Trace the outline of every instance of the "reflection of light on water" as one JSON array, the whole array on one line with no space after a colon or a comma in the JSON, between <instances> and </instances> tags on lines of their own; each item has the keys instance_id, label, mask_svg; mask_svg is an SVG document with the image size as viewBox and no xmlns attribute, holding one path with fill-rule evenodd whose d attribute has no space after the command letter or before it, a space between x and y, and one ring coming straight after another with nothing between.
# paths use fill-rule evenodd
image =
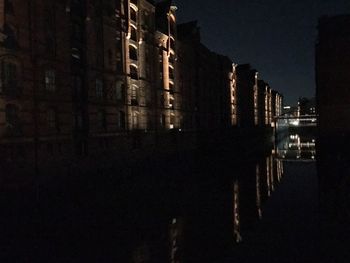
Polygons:
<instances>
[{"instance_id":1,"label":"reflection of light on water","mask_svg":"<svg viewBox=\"0 0 350 263\"><path fill-rule=\"evenodd\" d=\"M271 173L270 171L271 181L271 189L272 191L276 190L274 188L274 165L273 158L274 157L270 156L270 169Z\"/></svg>"},{"instance_id":2,"label":"reflection of light on water","mask_svg":"<svg viewBox=\"0 0 350 263\"><path fill-rule=\"evenodd\" d=\"M260 168L258 163L256 166L256 203L258 212L258 216L260 220L262 217L261 201L260 184Z\"/></svg>"},{"instance_id":3,"label":"reflection of light on water","mask_svg":"<svg viewBox=\"0 0 350 263\"><path fill-rule=\"evenodd\" d=\"M268 156L266 159L266 174L267 184L268 196L271 196L271 189L270 174L270 164Z\"/></svg>"},{"instance_id":4,"label":"reflection of light on water","mask_svg":"<svg viewBox=\"0 0 350 263\"><path fill-rule=\"evenodd\" d=\"M277 174L278 182L280 182L282 178L282 168L283 164L281 160L277 160Z\"/></svg>"},{"instance_id":5,"label":"reflection of light on water","mask_svg":"<svg viewBox=\"0 0 350 263\"><path fill-rule=\"evenodd\" d=\"M242 241L242 238L240 234L240 224L239 205L239 188L238 181L235 181L234 185L234 189L233 212L233 228L234 226L233 232L235 241L238 243Z\"/></svg>"},{"instance_id":6,"label":"reflection of light on water","mask_svg":"<svg viewBox=\"0 0 350 263\"><path fill-rule=\"evenodd\" d=\"M177 218L173 218L170 225L170 237L171 253L170 257L171 259L170 263L175 263L180 262L179 253L179 240L181 233L180 227L181 228Z\"/></svg>"}]
</instances>

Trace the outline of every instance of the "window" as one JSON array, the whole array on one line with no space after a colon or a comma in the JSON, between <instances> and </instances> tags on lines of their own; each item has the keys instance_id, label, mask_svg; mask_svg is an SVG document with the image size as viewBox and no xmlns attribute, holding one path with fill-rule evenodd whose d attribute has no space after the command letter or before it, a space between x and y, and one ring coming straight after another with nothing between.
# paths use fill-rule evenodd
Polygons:
<instances>
[{"instance_id":1,"label":"window","mask_svg":"<svg viewBox=\"0 0 350 263\"><path fill-rule=\"evenodd\" d=\"M133 79L137 80L138 78L138 71L136 66L134 65L130 65L130 77Z\"/></svg>"},{"instance_id":2,"label":"window","mask_svg":"<svg viewBox=\"0 0 350 263\"><path fill-rule=\"evenodd\" d=\"M121 111L119 113L119 128L121 129L125 129L126 125L125 116L125 112Z\"/></svg>"},{"instance_id":3,"label":"window","mask_svg":"<svg viewBox=\"0 0 350 263\"><path fill-rule=\"evenodd\" d=\"M131 105L134 106L138 106L139 102L138 104L138 87L136 85L132 85L131 90Z\"/></svg>"},{"instance_id":4,"label":"window","mask_svg":"<svg viewBox=\"0 0 350 263\"><path fill-rule=\"evenodd\" d=\"M132 40L136 42L137 42L137 33L136 28L135 28L131 26L130 30L131 30L130 34L131 32L130 39Z\"/></svg>"},{"instance_id":5,"label":"window","mask_svg":"<svg viewBox=\"0 0 350 263\"><path fill-rule=\"evenodd\" d=\"M132 8L130 8L130 18L132 21L137 22L137 14L136 10L135 10Z\"/></svg>"},{"instance_id":6,"label":"window","mask_svg":"<svg viewBox=\"0 0 350 263\"><path fill-rule=\"evenodd\" d=\"M171 46L169 48L173 50L175 50L175 42L173 38L170 38L168 42L168 46L169 45Z\"/></svg>"},{"instance_id":7,"label":"window","mask_svg":"<svg viewBox=\"0 0 350 263\"><path fill-rule=\"evenodd\" d=\"M174 79L174 69L171 67L169 67L169 77L170 79Z\"/></svg>"},{"instance_id":8,"label":"window","mask_svg":"<svg viewBox=\"0 0 350 263\"><path fill-rule=\"evenodd\" d=\"M124 96L124 87L125 87L122 81L117 81L116 84L116 99L119 100L123 100Z\"/></svg>"},{"instance_id":9,"label":"window","mask_svg":"<svg viewBox=\"0 0 350 263\"><path fill-rule=\"evenodd\" d=\"M45 73L45 89L48 91L55 91L56 87L56 82L55 71L53 70L46 70Z\"/></svg>"},{"instance_id":10,"label":"window","mask_svg":"<svg viewBox=\"0 0 350 263\"><path fill-rule=\"evenodd\" d=\"M95 87L96 89L96 94L97 98L103 98L104 96L104 94L103 81L99 79L96 79Z\"/></svg>"},{"instance_id":11,"label":"window","mask_svg":"<svg viewBox=\"0 0 350 263\"><path fill-rule=\"evenodd\" d=\"M9 135L20 135L21 133L20 125L19 121L18 112L18 108L16 105L12 104L7 104L5 108L5 112L6 126L8 134Z\"/></svg>"},{"instance_id":12,"label":"window","mask_svg":"<svg viewBox=\"0 0 350 263\"><path fill-rule=\"evenodd\" d=\"M101 130L105 131L107 127L106 122L106 112L103 110L99 110L97 114L97 119L98 129Z\"/></svg>"},{"instance_id":13,"label":"window","mask_svg":"<svg viewBox=\"0 0 350 263\"><path fill-rule=\"evenodd\" d=\"M5 0L5 12L6 14L10 14L12 15L14 14L14 10L12 0Z\"/></svg>"},{"instance_id":14,"label":"window","mask_svg":"<svg viewBox=\"0 0 350 263\"><path fill-rule=\"evenodd\" d=\"M129 58L132 60L136 60L134 61L138 60L137 48L132 45L130 45L129 48Z\"/></svg>"},{"instance_id":15,"label":"window","mask_svg":"<svg viewBox=\"0 0 350 263\"><path fill-rule=\"evenodd\" d=\"M74 94L75 98L80 98L82 94L82 80L80 76L73 76L73 84Z\"/></svg>"},{"instance_id":16,"label":"window","mask_svg":"<svg viewBox=\"0 0 350 263\"><path fill-rule=\"evenodd\" d=\"M166 118L165 114L162 114L161 116L160 123L162 128L165 128L166 122Z\"/></svg>"},{"instance_id":17,"label":"window","mask_svg":"<svg viewBox=\"0 0 350 263\"><path fill-rule=\"evenodd\" d=\"M108 49L108 62L111 67L113 64L113 53L111 49Z\"/></svg>"},{"instance_id":18,"label":"window","mask_svg":"<svg viewBox=\"0 0 350 263\"><path fill-rule=\"evenodd\" d=\"M174 83L170 82L169 85L169 90L170 94L173 94L174 92Z\"/></svg>"},{"instance_id":19,"label":"window","mask_svg":"<svg viewBox=\"0 0 350 263\"><path fill-rule=\"evenodd\" d=\"M4 47L8 49L15 49L18 47L17 36L17 30L12 26L7 25L9 24L5 24L4 29L4 33L6 36L5 40L4 41Z\"/></svg>"},{"instance_id":20,"label":"window","mask_svg":"<svg viewBox=\"0 0 350 263\"><path fill-rule=\"evenodd\" d=\"M134 129L138 129L139 127L139 113L137 112L133 112L132 118L133 122L133 127Z\"/></svg>"},{"instance_id":21,"label":"window","mask_svg":"<svg viewBox=\"0 0 350 263\"><path fill-rule=\"evenodd\" d=\"M57 118L57 114L56 110L51 108L52 109L48 109L47 114L47 124L49 129L59 131L58 121Z\"/></svg>"},{"instance_id":22,"label":"window","mask_svg":"<svg viewBox=\"0 0 350 263\"><path fill-rule=\"evenodd\" d=\"M169 100L169 107L170 109L174 109L174 100L175 99L171 98Z\"/></svg>"},{"instance_id":23,"label":"window","mask_svg":"<svg viewBox=\"0 0 350 263\"><path fill-rule=\"evenodd\" d=\"M169 63L170 63L174 64L175 62L175 55L171 53L169 57Z\"/></svg>"},{"instance_id":24,"label":"window","mask_svg":"<svg viewBox=\"0 0 350 263\"><path fill-rule=\"evenodd\" d=\"M171 115L170 118L170 129L174 129L175 127L175 115Z\"/></svg>"},{"instance_id":25,"label":"window","mask_svg":"<svg viewBox=\"0 0 350 263\"><path fill-rule=\"evenodd\" d=\"M47 54L54 55L56 54L56 18L55 9L52 5L51 8L46 8L45 13L45 19L43 20L44 24L45 32L45 46Z\"/></svg>"},{"instance_id":26,"label":"window","mask_svg":"<svg viewBox=\"0 0 350 263\"><path fill-rule=\"evenodd\" d=\"M9 62L3 62L2 64L3 68L2 77L2 81L0 89L6 94L10 96L15 95L16 95L18 91L17 80L17 65L13 63Z\"/></svg>"}]
</instances>

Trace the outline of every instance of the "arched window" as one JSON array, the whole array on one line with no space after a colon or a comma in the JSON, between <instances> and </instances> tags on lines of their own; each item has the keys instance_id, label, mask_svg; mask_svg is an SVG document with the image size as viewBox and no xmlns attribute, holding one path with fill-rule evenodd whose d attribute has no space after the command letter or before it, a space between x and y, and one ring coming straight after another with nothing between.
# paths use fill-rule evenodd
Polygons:
<instances>
[{"instance_id":1,"label":"arched window","mask_svg":"<svg viewBox=\"0 0 350 263\"><path fill-rule=\"evenodd\" d=\"M135 22L137 22L137 12L138 11L134 10L134 8L130 8L130 19Z\"/></svg>"},{"instance_id":2,"label":"arched window","mask_svg":"<svg viewBox=\"0 0 350 263\"><path fill-rule=\"evenodd\" d=\"M169 67L169 77L170 79L174 79L174 69L171 67Z\"/></svg>"},{"instance_id":3,"label":"arched window","mask_svg":"<svg viewBox=\"0 0 350 263\"><path fill-rule=\"evenodd\" d=\"M137 48L135 46L131 45L129 47L129 58L132 60L136 60L134 61L138 60Z\"/></svg>"},{"instance_id":4,"label":"arched window","mask_svg":"<svg viewBox=\"0 0 350 263\"><path fill-rule=\"evenodd\" d=\"M130 28L130 34L131 32L130 39L136 42L138 41L137 38L137 32L136 27L135 29L132 25Z\"/></svg>"},{"instance_id":5,"label":"arched window","mask_svg":"<svg viewBox=\"0 0 350 263\"><path fill-rule=\"evenodd\" d=\"M137 80L138 78L138 71L136 66L132 64L130 66L130 77L133 79Z\"/></svg>"}]
</instances>

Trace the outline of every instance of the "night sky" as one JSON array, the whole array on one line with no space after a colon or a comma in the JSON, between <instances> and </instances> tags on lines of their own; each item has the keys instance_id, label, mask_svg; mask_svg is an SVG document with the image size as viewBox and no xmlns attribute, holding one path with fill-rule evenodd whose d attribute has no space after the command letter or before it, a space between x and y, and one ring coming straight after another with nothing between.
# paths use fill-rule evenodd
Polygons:
<instances>
[{"instance_id":1,"label":"night sky","mask_svg":"<svg viewBox=\"0 0 350 263\"><path fill-rule=\"evenodd\" d=\"M234 63L249 63L260 72L260 77L269 83L272 88L283 93L285 97L285 104L296 104L298 97L302 96L311 97L315 95L314 59L314 47L317 36L317 24L319 16L350 13L350 0L223 0L175 0L178 10L178 23L194 20L198 20L201 28L202 42L213 51L226 55L232 59Z\"/></svg>"}]
</instances>

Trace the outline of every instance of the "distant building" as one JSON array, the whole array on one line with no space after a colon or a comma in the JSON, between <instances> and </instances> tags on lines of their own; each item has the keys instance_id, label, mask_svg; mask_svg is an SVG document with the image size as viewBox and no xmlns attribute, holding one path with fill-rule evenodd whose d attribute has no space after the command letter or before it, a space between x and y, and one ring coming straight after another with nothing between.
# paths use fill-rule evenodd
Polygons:
<instances>
[{"instance_id":1,"label":"distant building","mask_svg":"<svg viewBox=\"0 0 350 263\"><path fill-rule=\"evenodd\" d=\"M312 99L301 97L303 98L299 98L298 103L298 111L300 115L316 115L316 99L314 98L310 98Z\"/></svg>"}]
</instances>

